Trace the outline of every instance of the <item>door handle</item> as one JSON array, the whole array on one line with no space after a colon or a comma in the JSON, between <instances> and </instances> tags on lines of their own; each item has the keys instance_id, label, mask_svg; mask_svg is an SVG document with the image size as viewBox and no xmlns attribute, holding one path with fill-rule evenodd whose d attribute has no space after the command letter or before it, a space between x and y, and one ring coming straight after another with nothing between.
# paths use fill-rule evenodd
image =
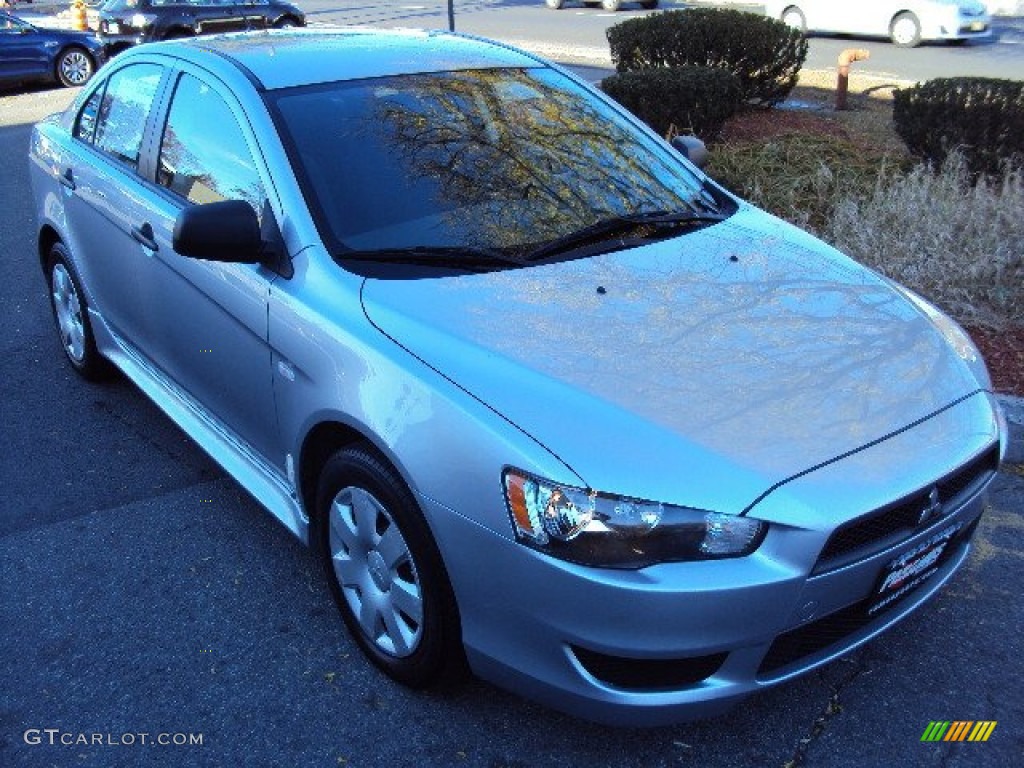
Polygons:
<instances>
[{"instance_id":1,"label":"door handle","mask_svg":"<svg viewBox=\"0 0 1024 768\"><path fill-rule=\"evenodd\" d=\"M158 245L154 237L152 226L147 222L140 226L131 228L131 234L134 239L148 249L154 252L158 251Z\"/></svg>"},{"instance_id":2,"label":"door handle","mask_svg":"<svg viewBox=\"0 0 1024 768\"><path fill-rule=\"evenodd\" d=\"M76 189L76 185L73 172L71 168L67 168L62 175L58 176L61 185L73 191Z\"/></svg>"}]
</instances>

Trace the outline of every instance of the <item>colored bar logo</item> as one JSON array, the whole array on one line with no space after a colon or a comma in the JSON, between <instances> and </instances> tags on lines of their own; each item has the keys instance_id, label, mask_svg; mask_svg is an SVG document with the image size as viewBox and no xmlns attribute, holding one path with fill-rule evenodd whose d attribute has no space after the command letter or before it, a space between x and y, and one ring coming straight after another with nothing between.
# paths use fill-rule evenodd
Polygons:
<instances>
[{"instance_id":1,"label":"colored bar logo","mask_svg":"<svg viewBox=\"0 0 1024 768\"><path fill-rule=\"evenodd\" d=\"M997 725L997 721L931 721L921 737L921 742L936 742L940 741L953 742L969 741L974 742L987 741Z\"/></svg>"}]
</instances>

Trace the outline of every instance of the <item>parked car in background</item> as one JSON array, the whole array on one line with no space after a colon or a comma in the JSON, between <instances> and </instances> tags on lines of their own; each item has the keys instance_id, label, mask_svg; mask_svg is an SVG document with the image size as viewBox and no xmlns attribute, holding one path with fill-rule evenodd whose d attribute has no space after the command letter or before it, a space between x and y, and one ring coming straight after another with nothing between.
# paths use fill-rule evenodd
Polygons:
<instances>
[{"instance_id":1,"label":"parked car in background","mask_svg":"<svg viewBox=\"0 0 1024 768\"><path fill-rule=\"evenodd\" d=\"M61 347L71 367L89 379L113 363L317 554L345 623L366 656L395 679L417 687L437 682L462 668L576 715L622 726L664 723L720 711L747 695L823 665L875 637L929 600L965 561L1005 446L1006 431L984 363L966 333L931 304L810 236L731 195L602 92L530 53L449 32L338 30L252 32L136 47L115 58L70 107L34 127L28 156L38 224L34 236Z\"/></svg>"},{"instance_id":2,"label":"parked car in background","mask_svg":"<svg viewBox=\"0 0 1024 768\"><path fill-rule=\"evenodd\" d=\"M278 0L107 0L100 8L97 32L112 54L131 46L146 42L249 29L298 27L305 25L305 14L296 5Z\"/></svg>"},{"instance_id":3,"label":"parked car in background","mask_svg":"<svg viewBox=\"0 0 1024 768\"><path fill-rule=\"evenodd\" d=\"M617 11L624 5L624 0L583 0L582 5L589 7L600 7L605 10L612 12ZM642 9L649 10L657 8L659 4L659 0L638 0L638 4ZM562 9L566 4L565 0L545 0L546 7L556 10Z\"/></svg>"},{"instance_id":4,"label":"parked car in background","mask_svg":"<svg viewBox=\"0 0 1024 768\"><path fill-rule=\"evenodd\" d=\"M84 85L105 61L104 46L93 33L35 27L5 11L0 11L0 85L8 86L24 82L41 81L55 81L68 87Z\"/></svg>"},{"instance_id":5,"label":"parked car in background","mask_svg":"<svg viewBox=\"0 0 1024 768\"><path fill-rule=\"evenodd\" d=\"M978 0L766 0L765 13L770 17L779 19L804 32L818 32L887 37L898 46L913 47L925 41L959 41L991 37L991 18L984 4Z\"/></svg>"}]
</instances>

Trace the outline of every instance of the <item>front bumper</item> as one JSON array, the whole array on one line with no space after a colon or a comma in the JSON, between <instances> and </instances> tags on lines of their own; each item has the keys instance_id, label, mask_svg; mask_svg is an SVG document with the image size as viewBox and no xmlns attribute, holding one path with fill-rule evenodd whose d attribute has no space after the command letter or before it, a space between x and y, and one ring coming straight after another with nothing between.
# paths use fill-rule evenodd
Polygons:
<instances>
[{"instance_id":1,"label":"front bumper","mask_svg":"<svg viewBox=\"0 0 1024 768\"><path fill-rule=\"evenodd\" d=\"M923 30L922 38L929 40L954 40L983 39L992 37L991 17L982 17L958 16L941 21L928 29Z\"/></svg>"},{"instance_id":2,"label":"front bumper","mask_svg":"<svg viewBox=\"0 0 1024 768\"><path fill-rule=\"evenodd\" d=\"M774 522L761 548L750 557L732 560L664 564L635 571L586 568L547 557L488 530L428 499L419 499L435 529L460 605L467 658L479 676L578 717L620 726L662 725L718 714L750 694L823 665L870 640L926 602L963 564L984 506L984 491L998 467L1000 446L981 429L950 473L945 467L926 484L902 488L894 502L826 527L809 524L789 526ZM906 579L911 588L879 608L879 586L898 569L899 556L921 550L943 535L940 557ZM935 486L950 494L942 512L925 522L916 523L920 500ZM885 521L910 511L916 515L910 530ZM879 448L887 459L906 450L899 442ZM863 532L876 530L876 540L868 541ZM852 529L853 546L844 543Z\"/></svg>"}]
</instances>

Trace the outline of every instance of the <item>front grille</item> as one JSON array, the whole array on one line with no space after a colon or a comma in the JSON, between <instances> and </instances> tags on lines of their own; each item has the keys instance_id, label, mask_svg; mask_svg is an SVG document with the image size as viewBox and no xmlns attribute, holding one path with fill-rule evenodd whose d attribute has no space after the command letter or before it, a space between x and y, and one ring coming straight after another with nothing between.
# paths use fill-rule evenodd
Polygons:
<instances>
[{"instance_id":1,"label":"front grille","mask_svg":"<svg viewBox=\"0 0 1024 768\"><path fill-rule=\"evenodd\" d=\"M599 680L620 688L638 691L649 691L679 689L697 684L718 671L728 655L725 653L704 656L669 659L632 659L606 655L572 645L572 651L586 671Z\"/></svg>"},{"instance_id":2,"label":"front grille","mask_svg":"<svg viewBox=\"0 0 1024 768\"><path fill-rule=\"evenodd\" d=\"M933 489L937 490L943 515L950 513L978 491L998 468L1000 446L995 445L932 485L926 487L896 502L843 525L834 532L826 544L811 574L817 575L856 561L897 544L917 533L920 514L931 504L930 495Z\"/></svg>"},{"instance_id":3,"label":"front grille","mask_svg":"<svg viewBox=\"0 0 1024 768\"><path fill-rule=\"evenodd\" d=\"M840 650L847 638L876 621L914 592L914 590L874 614L869 614L869 610L878 597L873 594L854 604L820 619L796 628L776 637L759 667L758 675L766 675L797 661L835 646L834 650ZM944 553L940 561L944 563L961 550L965 543L971 539L980 520L980 515L962 532L958 534Z\"/></svg>"}]
</instances>

